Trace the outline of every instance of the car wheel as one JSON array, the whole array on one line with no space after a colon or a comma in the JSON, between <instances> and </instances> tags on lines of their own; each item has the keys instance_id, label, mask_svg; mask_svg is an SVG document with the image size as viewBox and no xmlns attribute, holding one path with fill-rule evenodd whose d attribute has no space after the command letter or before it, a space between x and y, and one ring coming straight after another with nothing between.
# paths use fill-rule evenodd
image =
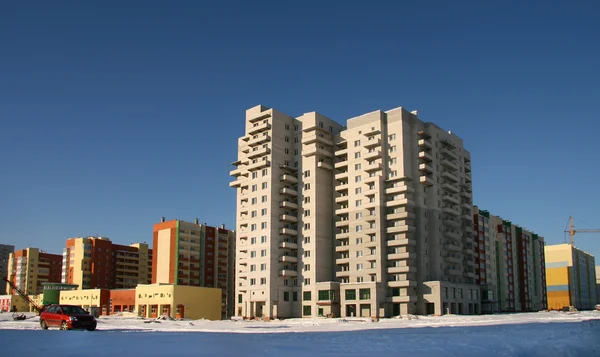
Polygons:
<instances>
[{"instance_id":1,"label":"car wheel","mask_svg":"<svg viewBox=\"0 0 600 357\"><path fill-rule=\"evenodd\" d=\"M68 324L66 321L62 321L60 328L61 330L65 330L65 331L69 329Z\"/></svg>"},{"instance_id":2,"label":"car wheel","mask_svg":"<svg viewBox=\"0 0 600 357\"><path fill-rule=\"evenodd\" d=\"M48 326L45 320L40 320L40 325L43 330L47 330L48 328Z\"/></svg>"}]
</instances>

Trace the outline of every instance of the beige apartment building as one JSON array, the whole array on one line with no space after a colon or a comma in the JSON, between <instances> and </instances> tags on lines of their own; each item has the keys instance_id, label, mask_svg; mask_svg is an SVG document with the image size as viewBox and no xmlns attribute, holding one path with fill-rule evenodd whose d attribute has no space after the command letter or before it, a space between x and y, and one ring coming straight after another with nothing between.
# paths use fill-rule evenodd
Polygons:
<instances>
[{"instance_id":1,"label":"beige apartment building","mask_svg":"<svg viewBox=\"0 0 600 357\"><path fill-rule=\"evenodd\" d=\"M347 128L317 113L310 113L294 118L261 105L246 111L246 134L238 140L237 168L230 173L237 179L229 185L237 189L237 212L236 315L247 317L353 316L386 317L404 314L480 313L479 287L475 283L475 267L470 167L470 156L459 137L432 124L422 122L415 113L399 108L384 112L377 111L347 120Z\"/></svg>"},{"instance_id":2,"label":"beige apartment building","mask_svg":"<svg viewBox=\"0 0 600 357\"><path fill-rule=\"evenodd\" d=\"M60 282L61 266L62 259L61 255L55 254L50 254L37 248L29 247L30 248L21 249L9 254L7 270L7 279L15 286L24 293L30 295L35 295L43 292L43 283L50 282ZM13 290L9 284L6 284L6 290L8 294L18 294Z\"/></svg>"}]
</instances>

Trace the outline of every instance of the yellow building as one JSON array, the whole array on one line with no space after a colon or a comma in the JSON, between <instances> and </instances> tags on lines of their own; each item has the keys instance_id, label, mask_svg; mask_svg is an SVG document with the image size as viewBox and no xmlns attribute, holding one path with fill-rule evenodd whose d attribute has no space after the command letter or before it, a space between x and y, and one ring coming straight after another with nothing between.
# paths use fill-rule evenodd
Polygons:
<instances>
[{"instance_id":1,"label":"yellow building","mask_svg":"<svg viewBox=\"0 0 600 357\"><path fill-rule=\"evenodd\" d=\"M553 310L558 310L569 305L581 310L594 308L596 300L596 283L595 260L593 255L580 250L569 244L559 244L545 247L546 277L548 300L548 309Z\"/></svg>"},{"instance_id":2,"label":"yellow building","mask_svg":"<svg viewBox=\"0 0 600 357\"><path fill-rule=\"evenodd\" d=\"M135 298L138 315L145 317L157 317L163 315L168 315L174 318L221 320L221 289L217 288L211 288L187 286L168 284L149 284L147 285L138 285L135 290Z\"/></svg>"}]
</instances>

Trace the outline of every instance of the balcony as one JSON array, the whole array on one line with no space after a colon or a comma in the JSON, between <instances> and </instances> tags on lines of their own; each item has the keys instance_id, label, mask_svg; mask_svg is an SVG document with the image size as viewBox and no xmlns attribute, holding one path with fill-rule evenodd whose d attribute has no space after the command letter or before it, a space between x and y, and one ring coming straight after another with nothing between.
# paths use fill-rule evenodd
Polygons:
<instances>
[{"instance_id":1,"label":"balcony","mask_svg":"<svg viewBox=\"0 0 600 357\"><path fill-rule=\"evenodd\" d=\"M367 202L363 204L363 208L368 209L374 208L378 206L379 204L379 200L372 199L374 200L370 201L367 201Z\"/></svg>"},{"instance_id":2,"label":"balcony","mask_svg":"<svg viewBox=\"0 0 600 357\"><path fill-rule=\"evenodd\" d=\"M386 220L390 220L409 219L414 219L415 215L411 212L400 212L398 213L391 213L386 215Z\"/></svg>"},{"instance_id":3,"label":"balcony","mask_svg":"<svg viewBox=\"0 0 600 357\"><path fill-rule=\"evenodd\" d=\"M292 189L288 188L281 188L279 192L284 195L292 197L296 197L298 196L298 192Z\"/></svg>"},{"instance_id":4,"label":"balcony","mask_svg":"<svg viewBox=\"0 0 600 357\"><path fill-rule=\"evenodd\" d=\"M271 153L271 149L267 147L261 147L257 149L259 150L254 150L249 152L247 155L247 156L249 159L253 159L258 158Z\"/></svg>"},{"instance_id":5,"label":"balcony","mask_svg":"<svg viewBox=\"0 0 600 357\"><path fill-rule=\"evenodd\" d=\"M455 276L461 276L462 274L461 270L457 269L445 269L444 272L446 275Z\"/></svg>"},{"instance_id":6,"label":"balcony","mask_svg":"<svg viewBox=\"0 0 600 357\"><path fill-rule=\"evenodd\" d=\"M412 246L416 246L416 241L415 239L407 238L400 238L398 239L390 239L386 241L386 245L389 247Z\"/></svg>"},{"instance_id":7,"label":"balcony","mask_svg":"<svg viewBox=\"0 0 600 357\"><path fill-rule=\"evenodd\" d=\"M341 240L348 239L350 234L349 235L349 231L342 231L340 232L335 234L335 239L337 240Z\"/></svg>"},{"instance_id":8,"label":"balcony","mask_svg":"<svg viewBox=\"0 0 600 357\"><path fill-rule=\"evenodd\" d=\"M371 140L367 140L363 145L365 148L369 148L374 147L381 146L381 139L377 138L372 138Z\"/></svg>"},{"instance_id":9,"label":"balcony","mask_svg":"<svg viewBox=\"0 0 600 357\"><path fill-rule=\"evenodd\" d=\"M267 123L260 123L260 124L253 126L248 129L248 134L250 135L254 135L259 133L263 131L270 130L271 128L271 124Z\"/></svg>"},{"instance_id":10,"label":"balcony","mask_svg":"<svg viewBox=\"0 0 600 357\"><path fill-rule=\"evenodd\" d=\"M420 151L419 154L419 159L423 160L427 162L433 161L431 160L433 159L432 155L424 151Z\"/></svg>"},{"instance_id":11,"label":"balcony","mask_svg":"<svg viewBox=\"0 0 600 357\"><path fill-rule=\"evenodd\" d=\"M286 277L297 277L298 274L297 271L293 270L285 269L279 271L279 276Z\"/></svg>"},{"instance_id":12,"label":"balcony","mask_svg":"<svg viewBox=\"0 0 600 357\"><path fill-rule=\"evenodd\" d=\"M238 179L229 183L230 188L231 187L235 187L235 188L243 186L241 185L248 180L245 178L239 177Z\"/></svg>"},{"instance_id":13,"label":"balcony","mask_svg":"<svg viewBox=\"0 0 600 357\"><path fill-rule=\"evenodd\" d=\"M419 169L421 172L428 173L432 173L433 171L433 167L430 165L426 163L423 163L419 164Z\"/></svg>"},{"instance_id":14,"label":"balcony","mask_svg":"<svg viewBox=\"0 0 600 357\"><path fill-rule=\"evenodd\" d=\"M442 157L441 164L446 168L452 171L458 171L458 165L454 163L447 158L446 157Z\"/></svg>"},{"instance_id":15,"label":"balcony","mask_svg":"<svg viewBox=\"0 0 600 357\"><path fill-rule=\"evenodd\" d=\"M406 266L402 266L394 267L396 266L392 267L387 267L387 272L390 274L412 273L416 273L417 269L416 267Z\"/></svg>"},{"instance_id":16,"label":"balcony","mask_svg":"<svg viewBox=\"0 0 600 357\"><path fill-rule=\"evenodd\" d=\"M271 139L272 138L268 135L259 135L259 136L253 139L252 139L248 142L248 146L253 147L270 141Z\"/></svg>"},{"instance_id":17,"label":"balcony","mask_svg":"<svg viewBox=\"0 0 600 357\"><path fill-rule=\"evenodd\" d=\"M375 150L367 152L363 155L363 159L366 160L371 160L378 159L382 157L381 150Z\"/></svg>"},{"instance_id":18,"label":"balcony","mask_svg":"<svg viewBox=\"0 0 600 357\"><path fill-rule=\"evenodd\" d=\"M382 170L382 164L380 163L372 163L374 164L366 165L366 167L364 169L365 172L372 172Z\"/></svg>"},{"instance_id":19,"label":"balcony","mask_svg":"<svg viewBox=\"0 0 600 357\"><path fill-rule=\"evenodd\" d=\"M350 210L349 206L345 205L344 205L339 208L335 210L335 214L338 215L348 214Z\"/></svg>"},{"instance_id":20,"label":"balcony","mask_svg":"<svg viewBox=\"0 0 600 357\"><path fill-rule=\"evenodd\" d=\"M441 177L447 180L455 183L459 181L459 177L447 171L445 171L441 173Z\"/></svg>"},{"instance_id":21,"label":"balcony","mask_svg":"<svg viewBox=\"0 0 600 357\"><path fill-rule=\"evenodd\" d=\"M459 160L458 159L458 155L450 150L450 149L446 147L442 147L442 149L440 150L443 156L447 157L452 160L455 161Z\"/></svg>"},{"instance_id":22,"label":"balcony","mask_svg":"<svg viewBox=\"0 0 600 357\"><path fill-rule=\"evenodd\" d=\"M459 194L463 197L470 199L472 199L472 195L471 193L466 191L463 191Z\"/></svg>"},{"instance_id":23,"label":"balcony","mask_svg":"<svg viewBox=\"0 0 600 357\"><path fill-rule=\"evenodd\" d=\"M344 270L346 271L336 271L336 277L340 278L343 277L348 277L350 275L350 271L348 270Z\"/></svg>"},{"instance_id":24,"label":"balcony","mask_svg":"<svg viewBox=\"0 0 600 357\"><path fill-rule=\"evenodd\" d=\"M343 181L347 181L349 173L347 172L349 171L343 171L336 174L335 174L334 178L337 180Z\"/></svg>"},{"instance_id":25,"label":"balcony","mask_svg":"<svg viewBox=\"0 0 600 357\"><path fill-rule=\"evenodd\" d=\"M404 193L404 192L413 193L415 189L406 185L398 185L400 186L390 187L385 189L385 194Z\"/></svg>"},{"instance_id":26,"label":"balcony","mask_svg":"<svg viewBox=\"0 0 600 357\"><path fill-rule=\"evenodd\" d=\"M298 231L294 229L288 228L281 228L279 231L280 235L295 236L299 235L298 234Z\"/></svg>"},{"instance_id":27,"label":"balcony","mask_svg":"<svg viewBox=\"0 0 600 357\"><path fill-rule=\"evenodd\" d=\"M426 186L430 186L434 185L434 180L430 176L426 176L422 175L424 176L420 176L420 183Z\"/></svg>"},{"instance_id":28,"label":"balcony","mask_svg":"<svg viewBox=\"0 0 600 357\"><path fill-rule=\"evenodd\" d=\"M381 177L381 175L376 173L376 174L372 176L370 175L366 177L363 178L363 183L367 184L367 185L379 182Z\"/></svg>"},{"instance_id":29,"label":"balcony","mask_svg":"<svg viewBox=\"0 0 600 357\"><path fill-rule=\"evenodd\" d=\"M297 243L286 241L284 241L279 243L279 248L284 249L297 250L298 248L298 247Z\"/></svg>"},{"instance_id":30,"label":"balcony","mask_svg":"<svg viewBox=\"0 0 600 357\"><path fill-rule=\"evenodd\" d=\"M378 228L376 227L367 227L362 230L362 234L368 235L375 234L378 232Z\"/></svg>"},{"instance_id":31,"label":"balcony","mask_svg":"<svg viewBox=\"0 0 600 357\"><path fill-rule=\"evenodd\" d=\"M457 185L448 183L443 183L441 186L442 188L448 192L453 193L457 193L460 191Z\"/></svg>"},{"instance_id":32,"label":"balcony","mask_svg":"<svg viewBox=\"0 0 600 357\"><path fill-rule=\"evenodd\" d=\"M335 198L335 203L342 204L347 204L349 197L346 193Z\"/></svg>"},{"instance_id":33,"label":"balcony","mask_svg":"<svg viewBox=\"0 0 600 357\"><path fill-rule=\"evenodd\" d=\"M444 243L444 248L449 251L457 252L461 252L462 251L462 247L460 245L450 244L446 243L445 245Z\"/></svg>"},{"instance_id":34,"label":"balcony","mask_svg":"<svg viewBox=\"0 0 600 357\"><path fill-rule=\"evenodd\" d=\"M269 167L271 164L272 163L268 160L259 160L255 163L249 164L247 168L249 172L250 171L255 171L264 168Z\"/></svg>"},{"instance_id":35,"label":"balcony","mask_svg":"<svg viewBox=\"0 0 600 357\"><path fill-rule=\"evenodd\" d=\"M266 119L271 117L271 113L270 113L267 111L263 112L259 112L250 116L247 117L248 122L253 123L257 122L261 120Z\"/></svg>"},{"instance_id":36,"label":"balcony","mask_svg":"<svg viewBox=\"0 0 600 357\"><path fill-rule=\"evenodd\" d=\"M461 227L461 223L458 221L453 220L449 219L446 219L442 221L444 225L456 228L460 228Z\"/></svg>"},{"instance_id":37,"label":"balcony","mask_svg":"<svg viewBox=\"0 0 600 357\"><path fill-rule=\"evenodd\" d=\"M332 157L332 152L329 150L315 146L311 148L307 148L303 150L302 155L305 157L315 156L316 155L322 157Z\"/></svg>"},{"instance_id":38,"label":"balcony","mask_svg":"<svg viewBox=\"0 0 600 357\"><path fill-rule=\"evenodd\" d=\"M293 256L283 255L279 257L279 261L285 263L296 263L298 262L298 258Z\"/></svg>"},{"instance_id":39,"label":"balcony","mask_svg":"<svg viewBox=\"0 0 600 357\"><path fill-rule=\"evenodd\" d=\"M386 229L386 233L390 234L397 233L404 233L413 232L416 230L414 226L408 225L404 225L400 226L396 226L388 227Z\"/></svg>"},{"instance_id":40,"label":"balcony","mask_svg":"<svg viewBox=\"0 0 600 357\"><path fill-rule=\"evenodd\" d=\"M348 219L343 219L345 220L336 221L334 226L338 228L345 227L349 226L350 220Z\"/></svg>"},{"instance_id":41,"label":"balcony","mask_svg":"<svg viewBox=\"0 0 600 357\"><path fill-rule=\"evenodd\" d=\"M414 295L403 295L401 296L396 296L386 297L386 302L391 303L416 303L418 300L418 296Z\"/></svg>"},{"instance_id":42,"label":"balcony","mask_svg":"<svg viewBox=\"0 0 600 357\"><path fill-rule=\"evenodd\" d=\"M280 208L284 208L292 210L297 210L298 208L298 204L292 202L286 201L281 201L279 206Z\"/></svg>"},{"instance_id":43,"label":"balcony","mask_svg":"<svg viewBox=\"0 0 600 357\"><path fill-rule=\"evenodd\" d=\"M333 144L332 140L330 138L323 136L318 135L315 133L316 134L308 135L302 138L302 144L308 145L309 144L317 143L317 142L325 145L332 146Z\"/></svg>"},{"instance_id":44,"label":"balcony","mask_svg":"<svg viewBox=\"0 0 600 357\"><path fill-rule=\"evenodd\" d=\"M396 288L410 287L414 287L417 286L417 282L414 280L392 280L394 281L389 281L387 282L389 287ZM409 297L407 296L406 296L407 298Z\"/></svg>"},{"instance_id":45,"label":"balcony","mask_svg":"<svg viewBox=\"0 0 600 357\"><path fill-rule=\"evenodd\" d=\"M248 176L248 173L247 173L245 168L244 167L240 167L230 171L230 176L238 177L239 176Z\"/></svg>"},{"instance_id":46,"label":"balcony","mask_svg":"<svg viewBox=\"0 0 600 357\"><path fill-rule=\"evenodd\" d=\"M238 261L240 265L247 265L248 263L248 258L243 257L243 258L241 257L237 259L239 260Z\"/></svg>"},{"instance_id":47,"label":"balcony","mask_svg":"<svg viewBox=\"0 0 600 357\"><path fill-rule=\"evenodd\" d=\"M392 253L387 255L387 259L390 260L405 260L413 258L416 254L417 253L403 252L401 253Z\"/></svg>"},{"instance_id":48,"label":"balcony","mask_svg":"<svg viewBox=\"0 0 600 357\"><path fill-rule=\"evenodd\" d=\"M347 240L346 239L346 244L342 245L339 245L335 247L335 252L337 253L348 252L350 248L350 246L347 242Z\"/></svg>"},{"instance_id":49,"label":"balcony","mask_svg":"<svg viewBox=\"0 0 600 357\"><path fill-rule=\"evenodd\" d=\"M336 150L334 154L336 157L343 156L348 154L348 150L347 148L343 148L343 149Z\"/></svg>"},{"instance_id":50,"label":"balcony","mask_svg":"<svg viewBox=\"0 0 600 357\"><path fill-rule=\"evenodd\" d=\"M449 194L445 194L442 196L442 200L456 205L460 204L460 200L457 198Z\"/></svg>"},{"instance_id":51,"label":"balcony","mask_svg":"<svg viewBox=\"0 0 600 357\"><path fill-rule=\"evenodd\" d=\"M448 263L452 263L459 264L463 261L462 260L460 257L456 257L448 255L444 257L444 261Z\"/></svg>"},{"instance_id":52,"label":"balcony","mask_svg":"<svg viewBox=\"0 0 600 357\"><path fill-rule=\"evenodd\" d=\"M427 149L431 149L432 147L431 141L427 139L422 139L418 140L418 146Z\"/></svg>"},{"instance_id":53,"label":"balcony","mask_svg":"<svg viewBox=\"0 0 600 357\"><path fill-rule=\"evenodd\" d=\"M298 178L297 178L294 176L287 174L283 174L285 175L280 175L280 181L283 182L287 183L294 184L298 183Z\"/></svg>"},{"instance_id":54,"label":"balcony","mask_svg":"<svg viewBox=\"0 0 600 357\"><path fill-rule=\"evenodd\" d=\"M317 167L320 168L331 171L333 171L333 169L332 165L326 162L322 161L320 161L319 163L318 161Z\"/></svg>"},{"instance_id":55,"label":"balcony","mask_svg":"<svg viewBox=\"0 0 600 357\"><path fill-rule=\"evenodd\" d=\"M348 164L348 161L339 161L334 164L334 166L336 169L340 169L347 168Z\"/></svg>"},{"instance_id":56,"label":"balcony","mask_svg":"<svg viewBox=\"0 0 600 357\"><path fill-rule=\"evenodd\" d=\"M410 206L414 205L414 201L407 198L400 198L385 202L386 207L407 206L411 205Z\"/></svg>"},{"instance_id":57,"label":"balcony","mask_svg":"<svg viewBox=\"0 0 600 357\"><path fill-rule=\"evenodd\" d=\"M381 129L377 127L372 127L369 129L367 129L363 131L363 134L368 137L380 134L381 133Z\"/></svg>"},{"instance_id":58,"label":"balcony","mask_svg":"<svg viewBox=\"0 0 600 357\"><path fill-rule=\"evenodd\" d=\"M458 209L456 209L449 207L443 207L442 210L442 212L448 215L454 216L455 217L459 217L461 213Z\"/></svg>"},{"instance_id":59,"label":"balcony","mask_svg":"<svg viewBox=\"0 0 600 357\"><path fill-rule=\"evenodd\" d=\"M335 186L335 190L338 192L343 191L347 191L349 187L349 186L347 182L341 182Z\"/></svg>"},{"instance_id":60,"label":"balcony","mask_svg":"<svg viewBox=\"0 0 600 357\"><path fill-rule=\"evenodd\" d=\"M279 216L280 221L290 222L292 223L296 223L298 222L298 218L295 216L284 214L283 214Z\"/></svg>"},{"instance_id":61,"label":"balcony","mask_svg":"<svg viewBox=\"0 0 600 357\"><path fill-rule=\"evenodd\" d=\"M450 231L447 231L443 232L444 237L456 240L460 240L461 238L461 234Z\"/></svg>"}]
</instances>

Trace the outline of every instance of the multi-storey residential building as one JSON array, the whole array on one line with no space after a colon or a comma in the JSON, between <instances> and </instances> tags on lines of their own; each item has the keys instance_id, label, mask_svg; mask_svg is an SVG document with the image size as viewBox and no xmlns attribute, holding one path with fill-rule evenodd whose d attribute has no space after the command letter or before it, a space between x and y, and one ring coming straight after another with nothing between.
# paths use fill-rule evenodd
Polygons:
<instances>
[{"instance_id":1,"label":"multi-storey residential building","mask_svg":"<svg viewBox=\"0 0 600 357\"><path fill-rule=\"evenodd\" d=\"M463 147L461 138L432 124L420 121L415 113L399 108L385 112L377 111L347 121L347 129L318 113L310 113L294 118L263 106L257 106L246 111L246 135L239 138L237 168L230 173L237 178L230 186L237 188L238 262L236 268L237 315L249 317L290 317L328 315L381 317L410 313L479 313L479 288L475 283L475 266L473 245L470 155Z\"/></svg>"},{"instance_id":2,"label":"multi-storey residential building","mask_svg":"<svg viewBox=\"0 0 600 357\"><path fill-rule=\"evenodd\" d=\"M62 257L62 273L61 282L63 283L79 285L80 289L105 288L103 289L133 288L140 284L149 284L151 279L151 273L152 251L146 243L136 243L129 246L115 244L109 239L104 237L68 238Z\"/></svg>"},{"instance_id":3,"label":"multi-storey residential building","mask_svg":"<svg viewBox=\"0 0 600 357\"><path fill-rule=\"evenodd\" d=\"M50 254L31 247L15 251L9 255L8 268L8 279L20 290L25 293L31 295L39 294L43 292L43 282L60 282L62 255ZM9 285L5 283L8 294L15 294Z\"/></svg>"},{"instance_id":4,"label":"multi-storey residential building","mask_svg":"<svg viewBox=\"0 0 600 357\"><path fill-rule=\"evenodd\" d=\"M227 318L233 315L233 291L235 248L235 231L225 229L224 225L218 228L200 224L197 219L192 223L175 219L167 222L163 217L160 223L154 224L152 271L152 283L158 283L193 286L222 288L222 317Z\"/></svg>"},{"instance_id":5,"label":"multi-storey residential building","mask_svg":"<svg viewBox=\"0 0 600 357\"><path fill-rule=\"evenodd\" d=\"M8 277L8 267L10 254L14 252L14 246L4 244L0 244L0 280L3 278ZM0 295L4 295L7 291L5 283L0 283Z\"/></svg>"},{"instance_id":6,"label":"multi-storey residential building","mask_svg":"<svg viewBox=\"0 0 600 357\"><path fill-rule=\"evenodd\" d=\"M474 207L474 228L477 274L477 283L481 286L482 312L500 312L540 311L547 308L546 293L546 280L544 251L545 243L543 238L538 235L499 217L492 215L487 211Z\"/></svg>"},{"instance_id":7,"label":"multi-storey residential building","mask_svg":"<svg viewBox=\"0 0 600 357\"><path fill-rule=\"evenodd\" d=\"M548 308L554 310L559 310L564 307L573 306L579 310L595 308L596 300L596 281L595 260L594 256L575 247L569 244L558 244L558 245L545 246L546 276L548 287Z\"/></svg>"}]
</instances>

